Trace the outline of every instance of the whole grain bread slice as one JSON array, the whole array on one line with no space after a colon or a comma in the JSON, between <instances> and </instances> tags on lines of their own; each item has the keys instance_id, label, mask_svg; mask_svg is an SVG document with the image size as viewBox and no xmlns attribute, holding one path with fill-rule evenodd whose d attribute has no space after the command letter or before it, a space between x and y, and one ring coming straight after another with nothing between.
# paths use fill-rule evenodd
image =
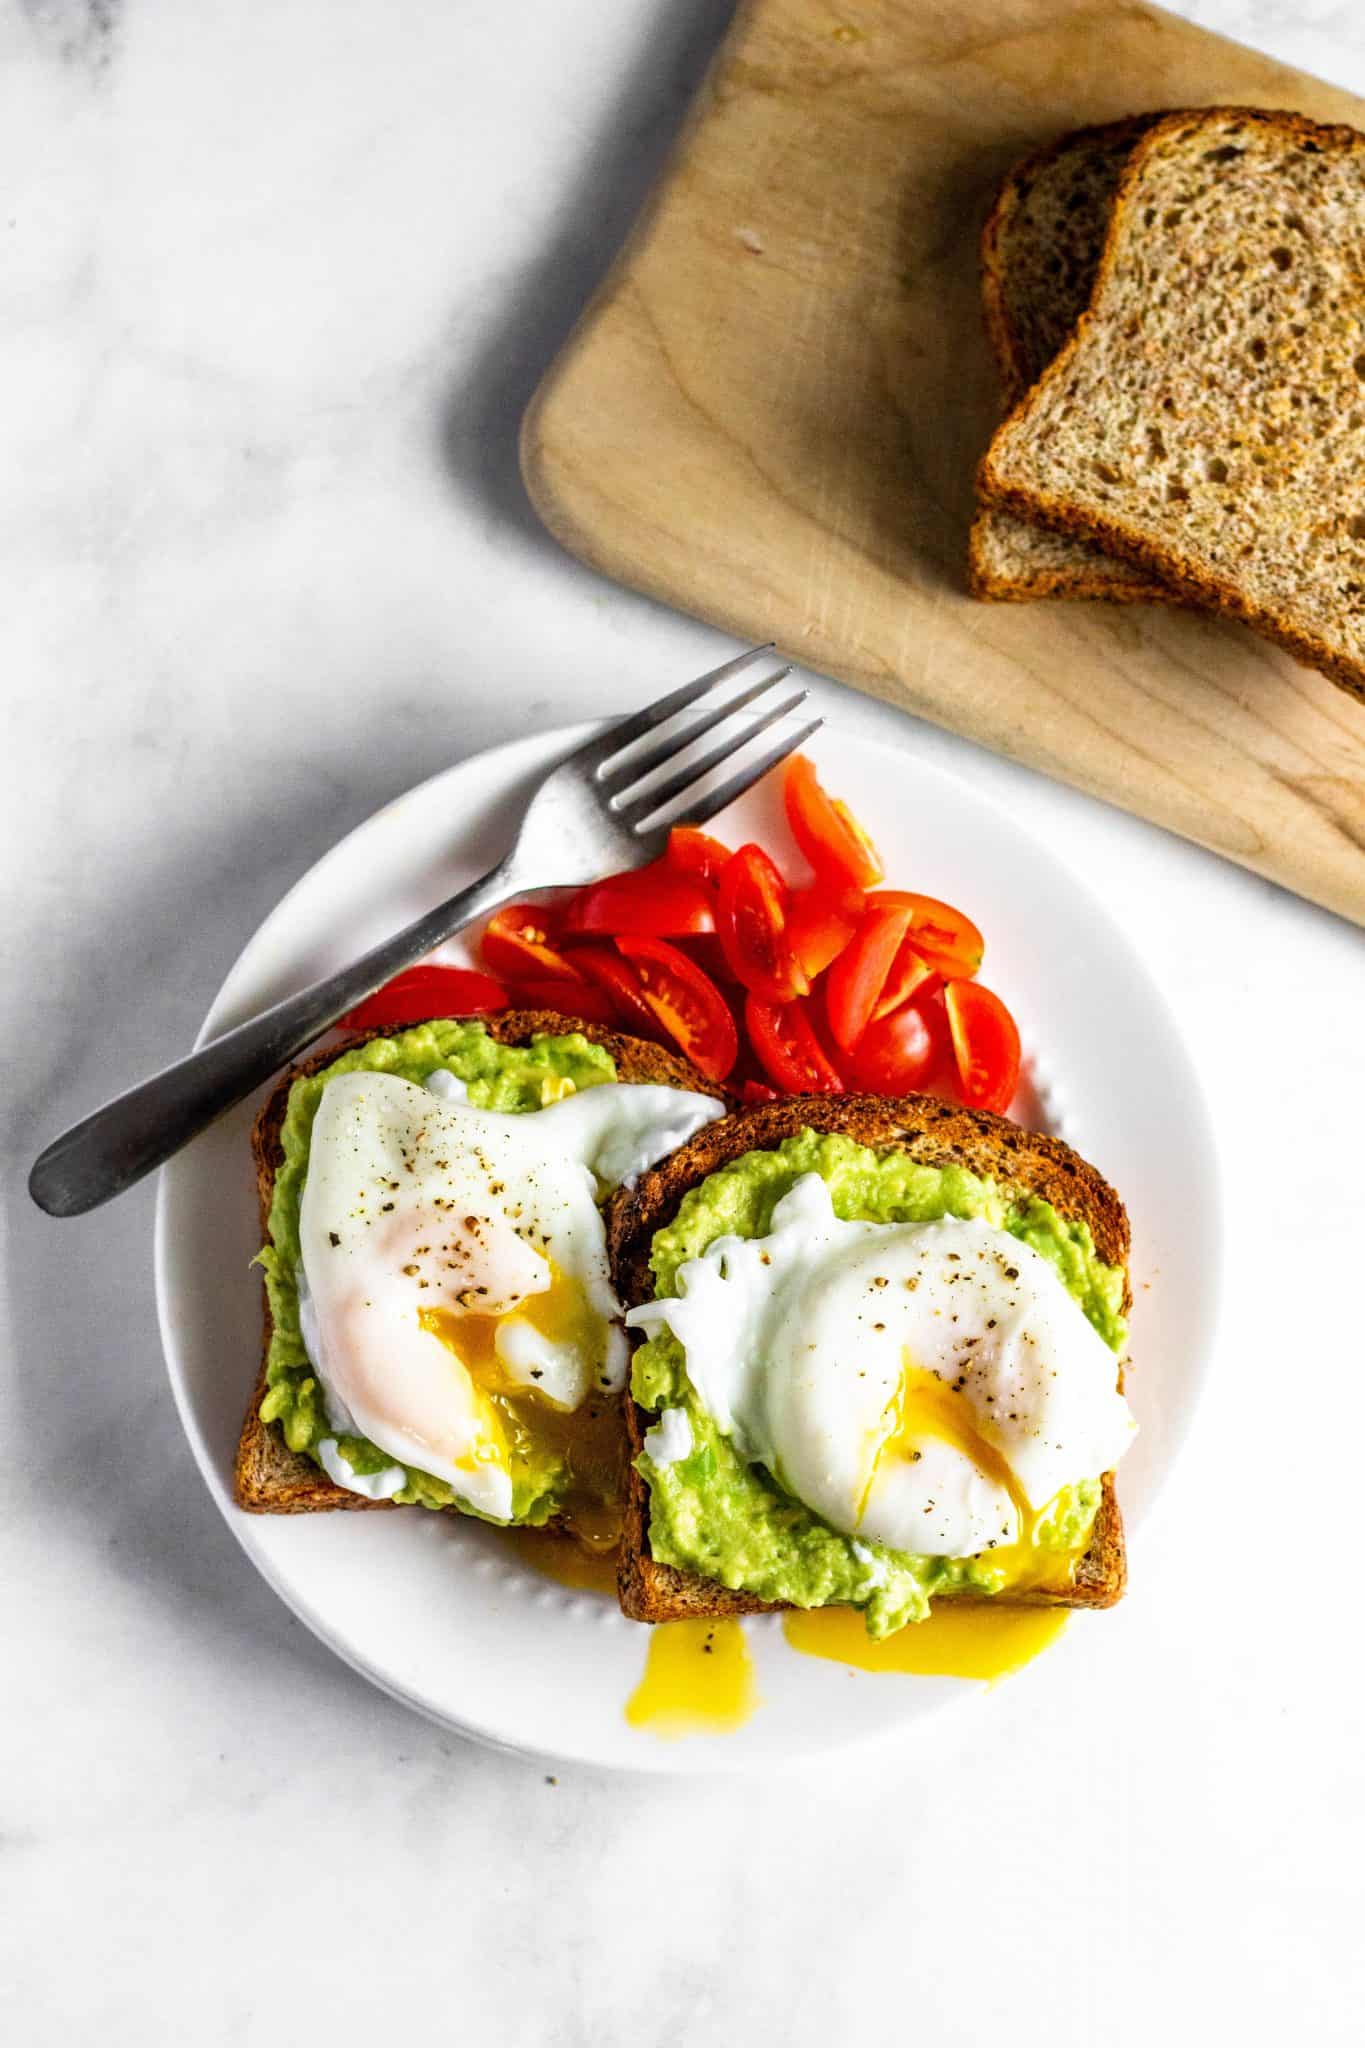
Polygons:
<instances>
[{"instance_id":1,"label":"whole grain bread slice","mask_svg":"<svg viewBox=\"0 0 1365 2048\"><path fill-rule=\"evenodd\" d=\"M1100 1174L1062 1141L1026 1131L1003 1118L920 1096L893 1099L850 1095L795 1098L740 1111L706 1127L608 1205L608 1240L617 1295L630 1308L654 1298L649 1249L656 1232L672 1220L686 1191L749 1150L770 1150L802 1128L841 1133L871 1148L900 1148L928 1166L956 1166L1047 1199L1063 1217L1088 1223L1100 1261L1128 1272L1129 1224L1122 1203ZM647 1623L771 1611L781 1606L656 1561L649 1550L649 1488L632 1463L628 1480L618 1584L623 1612ZM994 1598L1015 1604L1103 1607L1118 1601L1127 1580L1122 1519L1111 1472L1103 1478L1101 1502L1088 1548L1078 1563L1070 1589L994 1596L963 1594L954 1598ZM651 1417L626 1398L632 1457L638 1457ZM1125 1312L1132 1297L1125 1283Z\"/></svg>"},{"instance_id":2,"label":"whole grain bread slice","mask_svg":"<svg viewBox=\"0 0 1365 2048\"><path fill-rule=\"evenodd\" d=\"M335 1484L311 1458L288 1447L277 1423L263 1423L259 1412L266 1390L265 1370L273 1329L269 1301L263 1290L264 1330L261 1361L238 1443L234 1473L234 1491L238 1506L253 1513L292 1514L336 1510L389 1510L395 1502L373 1501ZM525 1045L541 1034L557 1035L577 1031L610 1053L621 1081L684 1088L729 1101L724 1090L700 1075L687 1061L659 1046L562 1013L545 1011L512 1011L468 1020L484 1024L490 1037L503 1044ZM281 1133L294 1080L326 1068L348 1050L382 1034L373 1030L347 1035L285 1072L255 1121L251 1138L263 1243L267 1241L275 1178L283 1159Z\"/></svg>"},{"instance_id":3,"label":"whole grain bread slice","mask_svg":"<svg viewBox=\"0 0 1365 2048\"><path fill-rule=\"evenodd\" d=\"M1237 617L1360 697L1365 692L1365 137L1352 128L1319 126L1294 113L1223 107L1164 117L1135 145L1116 198L1091 304L1069 342L996 434L977 476L982 500L1101 544L1203 604Z\"/></svg>"},{"instance_id":4,"label":"whole grain bread slice","mask_svg":"<svg viewBox=\"0 0 1365 2048\"><path fill-rule=\"evenodd\" d=\"M1115 195L1135 142L1162 116L1153 113L1074 131L1032 153L1006 175L981 234L981 270L984 319L1000 373L1006 413L1018 404L1065 343L1089 301ZM1006 510L986 507L977 514L969 540L969 582L974 595L987 600L1017 602L1052 596L1125 602L1169 600L1171 593L1147 572L1109 556L1096 544L1052 531Z\"/></svg>"}]
</instances>

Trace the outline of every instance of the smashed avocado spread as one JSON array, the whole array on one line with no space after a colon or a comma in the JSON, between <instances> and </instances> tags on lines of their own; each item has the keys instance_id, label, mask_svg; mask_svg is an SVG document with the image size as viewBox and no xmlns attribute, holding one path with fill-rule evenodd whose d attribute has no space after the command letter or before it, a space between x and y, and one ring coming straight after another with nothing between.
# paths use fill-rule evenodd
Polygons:
<instances>
[{"instance_id":1,"label":"smashed avocado spread","mask_svg":"<svg viewBox=\"0 0 1365 2048\"><path fill-rule=\"evenodd\" d=\"M922 1557L850 1537L836 1530L781 1488L763 1466L745 1461L700 1402L687 1374L685 1349L665 1327L636 1349L632 1370L633 1398L647 1410L683 1410L691 1430L689 1455L657 1466L647 1453L636 1462L650 1489L650 1546L654 1559L770 1600L807 1608L839 1603L863 1608L869 1634L878 1638L927 1615L931 1598L963 1590L995 1594L1011 1583L1008 1571L990 1552L967 1558ZM1099 1335L1117 1354L1125 1341L1123 1272L1100 1262L1087 1224L1063 1218L1047 1201L952 1166L937 1168L917 1163L900 1149L872 1150L843 1136L804 1129L773 1150L746 1153L687 1192L673 1222L655 1234L650 1251L656 1299L677 1296L677 1271L723 1236L768 1236L774 1207L804 1174L817 1173L826 1183L838 1218L883 1223L928 1223L944 1217L980 1219L1026 1243L1050 1262ZM1088 1542L1102 1492L1098 1479L1063 1488L1035 1533L1037 1545L1057 1560L1048 1580L1063 1583Z\"/></svg>"},{"instance_id":2,"label":"smashed avocado spread","mask_svg":"<svg viewBox=\"0 0 1365 2048\"><path fill-rule=\"evenodd\" d=\"M266 1365L267 1390L259 1410L263 1421L279 1423L288 1447L323 1464L318 1445L330 1440L354 1476L404 1475L401 1487L385 1486L383 1497L436 1509L454 1506L473 1513L445 1482L395 1461L366 1438L332 1430L300 1329L298 1271L301 1264L299 1221L313 1125L326 1085L336 1076L357 1071L382 1071L423 1086L435 1070L446 1070L464 1084L474 1107L506 1113L535 1111L569 1093L616 1079L615 1065L608 1052L579 1033L536 1036L528 1046L501 1045L478 1023L438 1020L370 1041L340 1055L330 1066L293 1082L281 1131L283 1159L275 1177L267 1247L260 1253L273 1325ZM512 1443L513 1521L541 1524L556 1513L567 1476L561 1460L549 1447L526 1440Z\"/></svg>"}]
</instances>

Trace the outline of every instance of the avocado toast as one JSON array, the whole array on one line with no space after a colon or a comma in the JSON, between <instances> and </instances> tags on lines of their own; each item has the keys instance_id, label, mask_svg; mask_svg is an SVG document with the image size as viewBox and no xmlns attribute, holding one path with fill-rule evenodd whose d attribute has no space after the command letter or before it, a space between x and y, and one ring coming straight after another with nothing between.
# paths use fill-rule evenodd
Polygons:
<instances>
[{"instance_id":1,"label":"avocado toast","mask_svg":"<svg viewBox=\"0 0 1365 2048\"><path fill-rule=\"evenodd\" d=\"M554 1011L511 1011L489 1017L436 1020L389 1036L379 1031L352 1034L286 1072L254 1123L252 1146L268 1283L265 1294L263 1357L240 1437L234 1469L237 1504L250 1512L280 1514L392 1507L393 1498L375 1498L333 1480L303 1444L307 1434L303 1405L314 1391L298 1334L297 1300L291 1294L287 1244L297 1237L298 1201L282 1199L281 1178L306 1174L308 1133L299 1123L313 1112L321 1089L303 1087L317 1077L369 1065L379 1071L409 1068L411 1078L421 1070L477 1064L496 1076L500 1048L522 1049L545 1069L543 1087L547 1097L574 1093L573 1073L584 1083L610 1080L680 1090L725 1102L724 1092L698 1075L687 1062L660 1047ZM457 1503L431 1496L425 1504L453 1508ZM298 1448L291 1448L285 1432L290 1425ZM442 1049L463 1046L464 1058Z\"/></svg>"},{"instance_id":2,"label":"avocado toast","mask_svg":"<svg viewBox=\"0 0 1365 2048\"><path fill-rule=\"evenodd\" d=\"M723 1177L750 1174L757 1158L773 1192L788 1187L811 1167L847 1179L846 1212L867 1211L856 1185L870 1158L885 1163L895 1189L884 1212L891 1221L969 1213L998 1217L1026 1248L1031 1236L1073 1274L1077 1297L1088 1292L1088 1313L1109 1347L1111 1390L1119 1388L1123 1316L1130 1303L1127 1218L1117 1197L1097 1172L1061 1141L1027 1132L1003 1118L925 1097L842 1096L792 1099L741 1112L712 1124L614 1199L608 1211L609 1243L617 1295L635 1311L671 1289L679 1250L721 1235L702 1215L710 1188L719 1219L741 1235L761 1237L764 1226L743 1230L744 1189ZM1125 1544L1111 1468L1089 1490L1081 1548L1057 1558L1066 1571L1047 1582L993 1588L990 1570L889 1574L890 1587L867 1597L847 1554L865 1550L809 1516L764 1472L744 1481L769 1528L793 1527L817 1564L787 1598L776 1592L789 1568L797 1581L807 1566L783 1558L749 1543L747 1563L728 1554L714 1576L656 1555L658 1547L704 1555L709 1537L705 1479L678 1508L666 1504L646 1438L656 1414L641 1407L642 1351L637 1351L627 1418L634 1460L628 1484L619 1584L622 1607L631 1618L652 1622L827 1604L865 1606L874 1634L925 1612L924 1588L958 1599L997 1598L1036 1604L1103 1607L1117 1601L1125 1586ZM887 1604L899 1583L899 1609ZM698 1455L712 1455L713 1437Z\"/></svg>"}]
</instances>

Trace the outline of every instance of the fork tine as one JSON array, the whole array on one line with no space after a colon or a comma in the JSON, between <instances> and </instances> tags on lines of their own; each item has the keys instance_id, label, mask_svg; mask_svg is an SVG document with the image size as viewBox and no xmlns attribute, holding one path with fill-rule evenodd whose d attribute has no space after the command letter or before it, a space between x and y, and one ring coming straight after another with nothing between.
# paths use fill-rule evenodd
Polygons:
<instances>
[{"instance_id":1,"label":"fork tine","mask_svg":"<svg viewBox=\"0 0 1365 2048\"><path fill-rule=\"evenodd\" d=\"M762 715L747 721L744 729L721 741L702 757L681 768L667 779L616 808L618 816L627 824L654 813L730 760L746 745L798 708L807 700L809 692L804 688L794 692Z\"/></svg>"},{"instance_id":2,"label":"fork tine","mask_svg":"<svg viewBox=\"0 0 1365 2048\"><path fill-rule=\"evenodd\" d=\"M716 708L691 723L685 731L662 740L610 776L602 768L597 772L603 788L612 799L622 795L655 771L666 766L686 748L748 706L792 672L788 665L760 679ZM689 771L684 782L693 780L698 771ZM722 753L721 758L738 743L733 742Z\"/></svg>"},{"instance_id":3,"label":"fork tine","mask_svg":"<svg viewBox=\"0 0 1365 2048\"><path fill-rule=\"evenodd\" d=\"M682 811L670 822L682 824L699 825L706 823L741 796L766 774L808 741L824 725L823 717L816 717L805 724L794 734L778 742L716 789L684 805Z\"/></svg>"},{"instance_id":4,"label":"fork tine","mask_svg":"<svg viewBox=\"0 0 1365 2048\"><path fill-rule=\"evenodd\" d=\"M774 650L776 644L771 641L754 647L656 701L634 716L615 723L580 751L580 758L603 765L626 747L679 711L685 709L711 688Z\"/></svg>"}]
</instances>

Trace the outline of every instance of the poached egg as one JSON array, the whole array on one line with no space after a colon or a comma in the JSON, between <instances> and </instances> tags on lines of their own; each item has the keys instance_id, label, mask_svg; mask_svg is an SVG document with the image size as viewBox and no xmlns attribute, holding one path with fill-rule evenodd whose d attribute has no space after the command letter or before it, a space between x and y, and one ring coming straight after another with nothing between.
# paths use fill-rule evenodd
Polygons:
<instances>
[{"instance_id":1,"label":"poached egg","mask_svg":"<svg viewBox=\"0 0 1365 2048\"><path fill-rule=\"evenodd\" d=\"M701 1404L745 1460L762 1464L786 1491L849 1537L919 1555L961 1558L1035 1545L1038 1527L1063 1488L1112 1469L1137 1428L1117 1385L1117 1360L1042 1253L980 1219L892 1225L838 1219L827 1184L814 1172L803 1176L775 1207L767 1237L722 1237L677 1272L677 1297L644 1304L626 1319L634 1328L671 1331L685 1351L687 1373Z\"/></svg>"},{"instance_id":2,"label":"poached egg","mask_svg":"<svg viewBox=\"0 0 1365 2048\"><path fill-rule=\"evenodd\" d=\"M624 1386L629 1352L609 1271L600 1201L610 1189L663 1156L723 1110L708 1096L666 1087L605 1082L530 1113L504 1114L472 1107L455 1078L441 1070L426 1088L384 1072L343 1073L327 1083L315 1118L300 1211L300 1322L332 1431L366 1437L396 1462L386 1473L354 1475L332 1437L318 1448L333 1476L375 1497L388 1497L404 1483L405 1465L445 1481L463 1504L498 1522L513 1519L515 1478L533 1456L558 1461L574 1497L562 1503L586 1515L610 1496L622 1455L615 1394Z\"/></svg>"}]
</instances>

